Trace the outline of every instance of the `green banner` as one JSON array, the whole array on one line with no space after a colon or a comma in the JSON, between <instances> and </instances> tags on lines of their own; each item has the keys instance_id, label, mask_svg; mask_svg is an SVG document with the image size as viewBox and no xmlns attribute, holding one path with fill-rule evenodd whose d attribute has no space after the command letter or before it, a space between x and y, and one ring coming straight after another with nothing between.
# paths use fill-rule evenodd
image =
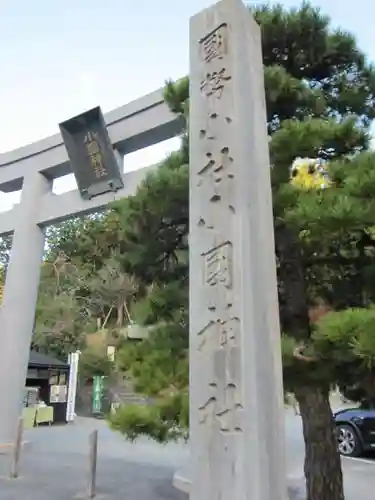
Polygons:
<instances>
[{"instance_id":1,"label":"green banner","mask_svg":"<svg viewBox=\"0 0 375 500\"><path fill-rule=\"evenodd\" d=\"M104 390L104 376L94 376L93 379L92 403L92 413L101 413L102 409L102 402Z\"/></svg>"}]
</instances>

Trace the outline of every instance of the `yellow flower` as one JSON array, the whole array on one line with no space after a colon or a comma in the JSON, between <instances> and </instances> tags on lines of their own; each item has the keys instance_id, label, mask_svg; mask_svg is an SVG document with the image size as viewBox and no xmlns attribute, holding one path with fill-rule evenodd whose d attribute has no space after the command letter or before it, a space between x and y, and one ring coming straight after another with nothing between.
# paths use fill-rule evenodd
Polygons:
<instances>
[{"instance_id":1,"label":"yellow flower","mask_svg":"<svg viewBox=\"0 0 375 500\"><path fill-rule=\"evenodd\" d=\"M327 171L323 163L320 159L302 158L297 158L293 163L290 171L291 183L295 186L305 190L314 189L322 189L329 187L330 183Z\"/></svg>"}]
</instances>

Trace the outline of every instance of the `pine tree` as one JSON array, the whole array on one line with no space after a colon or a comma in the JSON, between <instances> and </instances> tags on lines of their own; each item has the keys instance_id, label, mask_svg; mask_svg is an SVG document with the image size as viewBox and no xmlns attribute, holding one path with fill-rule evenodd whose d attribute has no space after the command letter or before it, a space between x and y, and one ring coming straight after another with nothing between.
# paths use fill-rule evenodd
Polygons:
<instances>
[{"instance_id":1,"label":"pine tree","mask_svg":"<svg viewBox=\"0 0 375 500\"><path fill-rule=\"evenodd\" d=\"M344 499L340 458L337 451L335 429L329 402L329 391L336 384L363 400L373 398L375 349L371 328L375 290L373 284L375 203L372 198L375 188L375 155L369 151L369 127L374 116L375 82L374 72L352 36L344 31L331 29L330 20L305 2L299 9L286 10L281 5L258 7L252 11L262 30L263 53L274 206L274 220L281 324L283 336L284 389L295 394L301 410L306 451L305 466L308 500L340 500ZM157 172L149 177L134 197L120 203L116 208L127 246L124 266L147 284L154 284L143 301L144 318L159 324L146 342L123 349L123 368L131 373L139 389L153 394L156 406L120 410L112 424L130 437L145 433L163 441L184 433L187 423L187 354L188 322L186 309L187 299L188 167L188 133L182 137L181 150L168 157ZM188 107L188 78L166 84L165 99L172 110L187 119ZM330 312L315 322L312 312L318 307ZM171 299L173 287L179 290L179 303ZM161 368L168 353L173 354L173 361ZM148 383L153 369L155 374L151 392Z\"/></svg>"}]
</instances>

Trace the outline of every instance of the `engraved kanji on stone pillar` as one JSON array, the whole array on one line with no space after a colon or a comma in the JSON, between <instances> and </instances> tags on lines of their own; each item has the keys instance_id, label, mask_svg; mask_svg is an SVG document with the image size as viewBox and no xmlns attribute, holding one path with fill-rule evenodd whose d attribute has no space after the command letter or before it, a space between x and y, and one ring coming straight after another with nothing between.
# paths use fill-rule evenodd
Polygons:
<instances>
[{"instance_id":1,"label":"engraved kanji on stone pillar","mask_svg":"<svg viewBox=\"0 0 375 500\"><path fill-rule=\"evenodd\" d=\"M226 23L220 25L210 33L200 40L201 58L207 63L208 63L216 59L221 60L227 55L228 51L228 27Z\"/></svg>"},{"instance_id":2,"label":"engraved kanji on stone pillar","mask_svg":"<svg viewBox=\"0 0 375 500\"><path fill-rule=\"evenodd\" d=\"M204 216L200 217L197 223L205 230L215 229L215 219L222 219L221 212L226 209L234 212L234 189L233 185L234 173L234 160L231 150L229 128L233 121L230 115L231 103L231 86L232 77L229 70L225 64L225 59L228 53L229 44L228 33L228 26L224 23L199 41L200 55L203 66L202 77L200 81L200 92L207 105L207 112L204 117L204 122L200 130L200 135L203 158L202 165L197 167L197 186L201 188L208 201ZM223 134L224 128L228 128L228 134Z\"/></svg>"},{"instance_id":3,"label":"engraved kanji on stone pillar","mask_svg":"<svg viewBox=\"0 0 375 500\"><path fill-rule=\"evenodd\" d=\"M226 242L212 249L203 254L204 260L204 280L205 284L212 287L221 284L228 288L232 287L232 246L230 242Z\"/></svg>"},{"instance_id":4,"label":"engraved kanji on stone pillar","mask_svg":"<svg viewBox=\"0 0 375 500\"><path fill-rule=\"evenodd\" d=\"M222 0L191 20L190 47L191 54L189 128L190 152L190 232L189 237L190 301L190 433L192 482L190 500L285 500L283 457L282 386L272 209L260 31L249 12L239 0Z\"/></svg>"},{"instance_id":5,"label":"engraved kanji on stone pillar","mask_svg":"<svg viewBox=\"0 0 375 500\"><path fill-rule=\"evenodd\" d=\"M215 323L213 322L201 332L202 340L200 347L202 353L209 348L212 365L211 378L208 384L208 393L199 409L201 424L208 424L217 422L222 432L242 432L243 406L241 396L241 376L240 369L241 365L240 354L240 325L239 318L233 317L226 321L219 320Z\"/></svg>"}]
</instances>

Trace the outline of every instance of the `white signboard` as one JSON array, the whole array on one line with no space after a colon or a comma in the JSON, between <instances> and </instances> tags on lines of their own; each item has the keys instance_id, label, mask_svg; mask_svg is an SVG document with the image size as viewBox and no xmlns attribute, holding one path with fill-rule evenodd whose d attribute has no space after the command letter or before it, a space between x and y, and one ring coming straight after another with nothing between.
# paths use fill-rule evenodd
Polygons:
<instances>
[{"instance_id":1,"label":"white signboard","mask_svg":"<svg viewBox=\"0 0 375 500\"><path fill-rule=\"evenodd\" d=\"M66 421L70 422L74 421L75 413L75 406L77 387L78 374L78 370L80 351L76 351L76 352L69 355L68 362L70 366L69 379L68 389L67 406Z\"/></svg>"},{"instance_id":2,"label":"white signboard","mask_svg":"<svg viewBox=\"0 0 375 500\"><path fill-rule=\"evenodd\" d=\"M50 388L50 402L53 403L63 403L67 402L67 386L65 385L52 385Z\"/></svg>"}]
</instances>

